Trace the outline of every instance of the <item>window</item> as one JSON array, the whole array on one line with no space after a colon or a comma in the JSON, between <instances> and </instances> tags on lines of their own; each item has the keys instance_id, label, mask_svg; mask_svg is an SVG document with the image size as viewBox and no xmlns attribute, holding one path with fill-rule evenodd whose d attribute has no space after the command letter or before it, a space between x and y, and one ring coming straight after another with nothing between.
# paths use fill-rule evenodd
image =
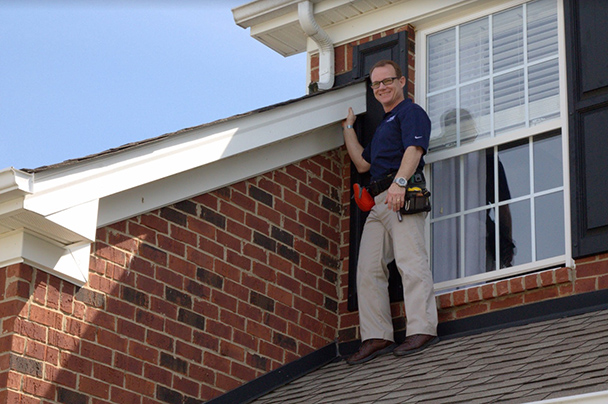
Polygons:
<instances>
[{"instance_id":1,"label":"window","mask_svg":"<svg viewBox=\"0 0 608 404\"><path fill-rule=\"evenodd\" d=\"M431 261L436 283L452 286L502 276L515 268L524 271L536 266L564 260L566 246L560 101L557 0L537 0L509 8L424 35L425 57L425 105L432 122L431 141L427 160L433 201L430 230L431 236Z\"/></svg>"}]
</instances>

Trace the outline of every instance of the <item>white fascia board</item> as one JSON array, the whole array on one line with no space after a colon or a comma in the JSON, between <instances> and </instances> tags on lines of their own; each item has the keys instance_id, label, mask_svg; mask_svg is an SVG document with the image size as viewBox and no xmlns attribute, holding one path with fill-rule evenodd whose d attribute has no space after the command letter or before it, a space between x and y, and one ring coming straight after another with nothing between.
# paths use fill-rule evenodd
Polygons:
<instances>
[{"instance_id":1,"label":"white fascia board","mask_svg":"<svg viewBox=\"0 0 608 404\"><path fill-rule=\"evenodd\" d=\"M297 3L302 0L258 0L233 8L232 11L235 23L243 28L248 28L252 26L276 17L283 15L290 8L297 8Z\"/></svg>"},{"instance_id":2,"label":"white fascia board","mask_svg":"<svg viewBox=\"0 0 608 404\"><path fill-rule=\"evenodd\" d=\"M342 128L340 122L328 127L318 129L296 137L229 158L220 160L208 165L204 166L150 183L101 199L97 226L101 227L168 205L256 176L318 154L338 148L343 144Z\"/></svg>"},{"instance_id":3,"label":"white fascia board","mask_svg":"<svg viewBox=\"0 0 608 404\"><path fill-rule=\"evenodd\" d=\"M305 134L316 133L317 129L341 122L345 118L348 107L352 107L357 115L366 111L365 98L366 90L364 82L330 91L258 112L214 124L185 131L159 141L67 167L61 167L37 173L34 185L34 194L27 196L24 202L25 208L45 216L50 216L74 207L122 193L128 194L132 190L225 160L292 139ZM298 160L297 154L293 155L288 163L277 153L266 152L258 155L269 169ZM149 206L161 206L157 202L147 205L145 196L143 205L139 197L140 209L132 210L132 215L148 211ZM235 169L250 178L253 173L245 166ZM106 217L105 202L100 202L99 217ZM177 195L196 195L204 192L204 188L198 192L177 192ZM305 136L304 142L319 143L319 138ZM115 219L104 219L98 222L97 227ZM234 166L228 164L224 170L235 170ZM228 183L221 183L213 187L217 188ZM300 159L307 157L302 152Z\"/></svg>"},{"instance_id":4,"label":"white fascia board","mask_svg":"<svg viewBox=\"0 0 608 404\"><path fill-rule=\"evenodd\" d=\"M43 270L76 285L81 286L85 284L88 278L88 268L90 256L90 242L66 248L42 236L22 229L0 235L0 267L20 263L24 263Z\"/></svg>"}]
</instances>

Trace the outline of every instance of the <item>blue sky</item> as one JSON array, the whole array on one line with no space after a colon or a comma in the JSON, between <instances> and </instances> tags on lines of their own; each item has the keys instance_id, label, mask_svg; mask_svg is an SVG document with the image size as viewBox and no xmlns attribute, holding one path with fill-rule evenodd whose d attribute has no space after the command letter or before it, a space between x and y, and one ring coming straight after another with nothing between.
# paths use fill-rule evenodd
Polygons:
<instances>
[{"instance_id":1,"label":"blue sky","mask_svg":"<svg viewBox=\"0 0 608 404\"><path fill-rule=\"evenodd\" d=\"M241 0L0 0L0 168L35 168L99 152L128 143L161 135L303 96L306 90L305 54L285 58L249 36L249 31L234 24L231 8L249 2Z\"/></svg>"}]
</instances>

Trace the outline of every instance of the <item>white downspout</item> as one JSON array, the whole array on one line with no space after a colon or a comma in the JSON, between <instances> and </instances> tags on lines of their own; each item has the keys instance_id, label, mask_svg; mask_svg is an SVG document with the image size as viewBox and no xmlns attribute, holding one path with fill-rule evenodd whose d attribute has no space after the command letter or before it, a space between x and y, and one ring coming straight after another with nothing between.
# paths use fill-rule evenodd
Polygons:
<instances>
[{"instance_id":1,"label":"white downspout","mask_svg":"<svg viewBox=\"0 0 608 404\"><path fill-rule=\"evenodd\" d=\"M298 3L298 15L300 24L305 33L318 45L320 53L319 56L319 81L317 84L319 90L326 90L333 87L335 75L334 56L334 45L331 39L326 32L321 29L314 18L313 5L309 0Z\"/></svg>"}]
</instances>

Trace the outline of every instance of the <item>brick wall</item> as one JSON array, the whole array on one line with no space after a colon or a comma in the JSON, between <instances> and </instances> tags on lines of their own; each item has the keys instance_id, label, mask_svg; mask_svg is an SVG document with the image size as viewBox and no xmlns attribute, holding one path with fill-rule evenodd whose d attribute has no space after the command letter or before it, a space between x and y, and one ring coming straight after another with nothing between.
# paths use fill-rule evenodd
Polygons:
<instances>
[{"instance_id":1,"label":"brick wall","mask_svg":"<svg viewBox=\"0 0 608 404\"><path fill-rule=\"evenodd\" d=\"M73 404L114 403L201 403L335 341L337 333L342 243L344 181L342 175L346 153L338 149L264 175L99 229L90 265L89 281L82 289L23 264L0 269L2 324L0 367L0 403L59 402Z\"/></svg>"}]
</instances>

